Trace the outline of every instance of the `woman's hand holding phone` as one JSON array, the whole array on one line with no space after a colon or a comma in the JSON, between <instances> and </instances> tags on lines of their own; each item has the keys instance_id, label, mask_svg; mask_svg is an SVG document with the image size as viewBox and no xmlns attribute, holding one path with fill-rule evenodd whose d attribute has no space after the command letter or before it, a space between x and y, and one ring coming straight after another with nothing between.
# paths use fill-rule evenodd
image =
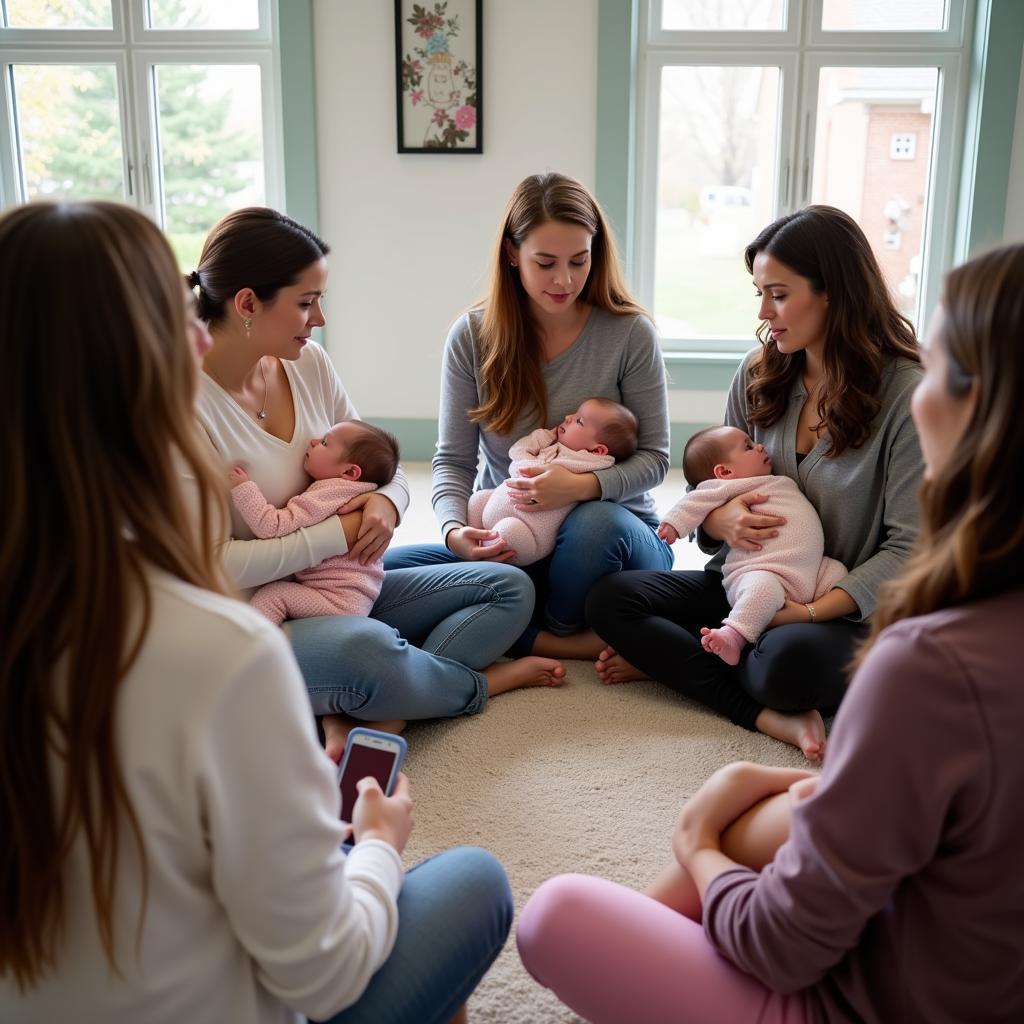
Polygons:
<instances>
[{"instance_id":1,"label":"woman's hand holding phone","mask_svg":"<svg viewBox=\"0 0 1024 1024\"><path fill-rule=\"evenodd\" d=\"M413 803L410 795L408 778L404 773L400 773L392 796L385 796L378 782L372 777L362 778L356 785L359 794L353 808L352 821L355 843L369 839L380 839L392 846L401 854L404 850L413 827Z\"/></svg>"}]
</instances>

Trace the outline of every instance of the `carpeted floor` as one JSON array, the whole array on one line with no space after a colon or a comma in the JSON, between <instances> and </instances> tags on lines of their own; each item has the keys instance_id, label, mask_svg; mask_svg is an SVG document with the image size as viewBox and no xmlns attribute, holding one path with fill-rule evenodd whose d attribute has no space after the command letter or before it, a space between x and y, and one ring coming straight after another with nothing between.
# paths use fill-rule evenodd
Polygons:
<instances>
[{"instance_id":1,"label":"carpeted floor","mask_svg":"<svg viewBox=\"0 0 1024 1024\"><path fill-rule=\"evenodd\" d=\"M645 885L669 857L671 830L681 804L715 768L737 759L800 767L807 764L794 748L739 728L652 682L603 687L589 662L567 662L567 681L561 688L517 691L497 697L479 716L409 726L407 768L416 805L416 825L405 858L408 865L454 844L485 846L501 860L509 874L518 912L531 892L549 875L569 871L597 874L636 888ZM579 1020L526 974L519 961L513 936L470 1002L470 1019L475 1024L564 1024Z\"/></svg>"},{"instance_id":2,"label":"carpeted floor","mask_svg":"<svg viewBox=\"0 0 1024 1024\"><path fill-rule=\"evenodd\" d=\"M741 758L767 764L807 767L795 748L741 729L651 681L605 688L588 662L570 661L562 688L515 691L495 699L479 716L410 725L406 733L409 749L406 766L416 807L416 825L404 858L408 865L456 844L485 846L503 862L510 878L517 911L540 882L554 874L570 871L596 874L633 887L643 887L669 858L671 832L681 803L719 766ZM565 1024L579 1020L526 974L517 956L514 935L470 1002L471 1024ZM413 502L395 537L395 545L437 541L437 527L430 509L430 470L425 463L405 463ZM667 509L684 490L683 474L677 468L654 493L658 509ZM692 544L678 543L675 568L698 568L707 560Z\"/></svg>"}]
</instances>

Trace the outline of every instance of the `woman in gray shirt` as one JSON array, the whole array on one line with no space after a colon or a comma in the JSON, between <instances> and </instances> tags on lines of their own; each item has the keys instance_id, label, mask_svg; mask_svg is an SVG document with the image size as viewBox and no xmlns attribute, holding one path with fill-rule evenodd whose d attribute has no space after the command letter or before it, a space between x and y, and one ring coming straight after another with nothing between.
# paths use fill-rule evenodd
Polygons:
<instances>
[{"instance_id":1,"label":"woman in gray shirt","mask_svg":"<svg viewBox=\"0 0 1024 1024\"><path fill-rule=\"evenodd\" d=\"M651 677L749 727L798 745L811 760L820 760L826 741L821 713L835 712L844 691L849 657L875 607L878 586L898 571L913 544L917 527L916 493L921 475L920 449L909 411L909 398L920 376L918 348L911 325L895 308L866 236L849 216L833 207L813 206L771 223L746 249L746 261L761 299L759 338L763 346L746 357L730 389L725 420L765 446L778 472L792 477L821 516L826 554L851 568L848 577L810 606L788 602L736 669L701 648L700 627L717 624L728 610L720 569L724 550L702 572L626 573L600 582L591 593L586 610L592 626L610 645L596 665L606 683ZM711 514L703 526L710 538L753 551L770 544L781 522L757 494L738 497Z\"/></svg>"},{"instance_id":2,"label":"woman in gray shirt","mask_svg":"<svg viewBox=\"0 0 1024 1024\"><path fill-rule=\"evenodd\" d=\"M468 526L467 502L474 489L496 487L509 477L509 448L537 427L552 427L589 398L604 397L627 406L638 419L638 448L634 455L597 472L574 474L559 466L526 471L532 476L507 481L521 501L516 510L525 514L577 504L560 526L553 555L526 567L537 588L537 611L532 624L512 649L514 653L576 658L595 658L605 644L585 628L584 603L593 581L622 569L669 569L672 551L655 533L658 521L649 491L663 480L669 464L667 396L663 361L654 326L629 293L621 276L611 231L593 195L576 180L554 173L526 178L511 196L498 238L486 299L454 323L446 342L442 374L438 448L433 461L433 505L445 543L389 550L384 563L387 569L442 564L461 559L508 562L515 555L497 534Z\"/></svg>"},{"instance_id":3,"label":"woman in gray shirt","mask_svg":"<svg viewBox=\"0 0 1024 1024\"><path fill-rule=\"evenodd\" d=\"M924 349L926 371L912 401L926 466L920 540L900 576L880 593L870 641L835 723L828 756L813 793L791 804L786 792L757 806L749 815L782 801L789 835L759 874L725 852L733 822L761 798L783 790L793 772L753 765L732 765L716 773L685 806L673 835L677 889L651 898L599 879L565 875L545 883L521 913L518 938L525 966L582 1016L598 1024L640 1020L710 1024L831 1022L977 1024L1024 1020L1024 875L1021 871L1024 707L1018 635L1024 616L1024 422L1018 405L1024 389L1024 246L1017 244L976 259L950 274ZM684 910L686 887L700 895L695 912Z\"/></svg>"}]
</instances>

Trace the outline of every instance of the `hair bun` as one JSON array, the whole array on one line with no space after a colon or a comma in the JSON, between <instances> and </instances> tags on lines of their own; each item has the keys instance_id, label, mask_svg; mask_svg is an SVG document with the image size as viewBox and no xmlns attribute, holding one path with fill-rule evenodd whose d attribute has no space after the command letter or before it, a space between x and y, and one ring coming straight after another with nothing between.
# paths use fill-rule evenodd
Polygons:
<instances>
[{"instance_id":1,"label":"hair bun","mask_svg":"<svg viewBox=\"0 0 1024 1024\"><path fill-rule=\"evenodd\" d=\"M187 280L191 288L201 287L201 281L199 273L197 270L193 270L188 276Z\"/></svg>"}]
</instances>

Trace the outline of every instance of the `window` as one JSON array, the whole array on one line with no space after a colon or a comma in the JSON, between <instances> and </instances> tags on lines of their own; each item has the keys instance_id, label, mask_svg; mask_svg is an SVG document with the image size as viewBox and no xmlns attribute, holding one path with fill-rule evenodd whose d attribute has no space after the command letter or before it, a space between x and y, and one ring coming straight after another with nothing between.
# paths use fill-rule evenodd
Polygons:
<instances>
[{"instance_id":1,"label":"window","mask_svg":"<svg viewBox=\"0 0 1024 1024\"><path fill-rule=\"evenodd\" d=\"M898 305L915 323L936 300L942 271L952 253L958 119L966 60L965 25L974 0L642 0L638 95L637 184L633 244L638 292L655 316L667 350L738 353L751 346L757 307L741 253L760 229L777 217L813 202L840 206L863 226Z\"/></svg>"},{"instance_id":2,"label":"window","mask_svg":"<svg viewBox=\"0 0 1024 1024\"><path fill-rule=\"evenodd\" d=\"M149 213L165 230L185 271L195 266L204 235L223 214L243 204L283 205L283 180L271 0L17 0L0 0L0 197L5 205L40 198L101 198L128 202Z\"/></svg>"}]
</instances>

